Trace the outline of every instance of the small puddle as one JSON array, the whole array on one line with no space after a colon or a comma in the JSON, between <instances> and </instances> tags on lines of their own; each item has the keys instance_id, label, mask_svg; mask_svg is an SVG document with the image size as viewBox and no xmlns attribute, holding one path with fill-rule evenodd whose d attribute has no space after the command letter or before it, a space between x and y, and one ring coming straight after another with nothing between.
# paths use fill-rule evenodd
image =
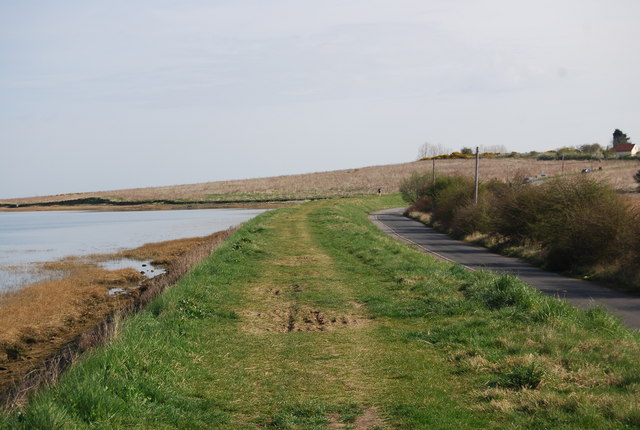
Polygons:
<instances>
[{"instance_id":1,"label":"small puddle","mask_svg":"<svg viewBox=\"0 0 640 430\"><path fill-rule=\"evenodd\" d=\"M133 268L148 278L152 278L167 272L163 268L154 267L149 261L140 261L131 259L123 258L124 259L109 260L97 263L101 268L108 270L118 270L128 268Z\"/></svg>"},{"instance_id":2,"label":"small puddle","mask_svg":"<svg viewBox=\"0 0 640 430\"><path fill-rule=\"evenodd\" d=\"M123 259L109 260L97 263L101 267L106 270L118 270L128 268L135 269L148 278L152 278L167 272L164 269L155 267L148 261L142 261L124 258ZM130 287L129 289L119 287L108 289L107 293L109 296L113 296L123 294L129 294ZM132 289L138 288L136 286Z\"/></svg>"},{"instance_id":3,"label":"small puddle","mask_svg":"<svg viewBox=\"0 0 640 430\"><path fill-rule=\"evenodd\" d=\"M127 290L123 288L113 288L109 290L108 289L107 293L109 296L113 296L119 294L127 293Z\"/></svg>"}]
</instances>

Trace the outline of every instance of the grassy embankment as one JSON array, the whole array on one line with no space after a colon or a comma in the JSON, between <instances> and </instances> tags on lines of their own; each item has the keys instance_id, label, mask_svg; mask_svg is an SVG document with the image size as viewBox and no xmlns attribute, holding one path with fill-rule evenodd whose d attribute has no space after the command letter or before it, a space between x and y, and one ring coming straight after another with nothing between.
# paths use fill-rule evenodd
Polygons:
<instances>
[{"instance_id":1,"label":"grassy embankment","mask_svg":"<svg viewBox=\"0 0 640 430\"><path fill-rule=\"evenodd\" d=\"M59 384L38 394L20 414L0 415L0 428L324 428L625 428L640 425L639 338L601 310L580 311L564 303L541 295L512 278L469 272L423 255L379 232L366 218L370 210L401 205L396 196L366 199L316 202L264 214L244 225L222 247L142 312L122 322L114 341L87 357L67 373Z\"/></svg>"}]
</instances>

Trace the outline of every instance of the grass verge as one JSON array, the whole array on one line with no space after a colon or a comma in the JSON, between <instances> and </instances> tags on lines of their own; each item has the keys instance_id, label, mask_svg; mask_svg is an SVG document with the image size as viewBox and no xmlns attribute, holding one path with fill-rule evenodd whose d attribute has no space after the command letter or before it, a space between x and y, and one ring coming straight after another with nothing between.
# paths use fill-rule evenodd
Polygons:
<instances>
[{"instance_id":1,"label":"grass verge","mask_svg":"<svg viewBox=\"0 0 640 430\"><path fill-rule=\"evenodd\" d=\"M640 425L640 366L636 359L640 350L639 338L602 310L582 311L542 295L511 277L467 272L460 267L435 260L385 236L366 219L370 211L402 204L396 196L317 202L267 213L247 223L210 257L141 312L121 323L119 336L67 372L58 384L34 396L28 406L18 413L0 415L0 428L275 428L298 429L329 428L627 428Z\"/></svg>"}]
</instances>

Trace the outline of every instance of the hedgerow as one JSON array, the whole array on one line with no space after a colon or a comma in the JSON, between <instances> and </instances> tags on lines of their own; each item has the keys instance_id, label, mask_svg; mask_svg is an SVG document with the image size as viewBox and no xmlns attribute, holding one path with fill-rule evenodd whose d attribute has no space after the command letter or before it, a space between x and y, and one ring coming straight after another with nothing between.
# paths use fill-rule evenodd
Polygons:
<instances>
[{"instance_id":1,"label":"hedgerow","mask_svg":"<svg viewBox=\"0 0 640 430\"><path fill-rule=\"evenodd\" d=\"M585 274L594 274L609 279L640 287L637 264L640 259L640 217L624 197L607 184L587 176L564 177L533 184L506 184L495 181L480 184L478 204L474 200L474 182L468 178L455 176L439 178L427 184L422 184L421 192L414 193L416 199L407 201L412 204L408 211L431 211L431 222L455 237L462 237L481 232L497 248L529 247L540 250L538 257L549 269ZM414 184L415 189L420 188L419 184Z\"/></svg>"}]
</instances>

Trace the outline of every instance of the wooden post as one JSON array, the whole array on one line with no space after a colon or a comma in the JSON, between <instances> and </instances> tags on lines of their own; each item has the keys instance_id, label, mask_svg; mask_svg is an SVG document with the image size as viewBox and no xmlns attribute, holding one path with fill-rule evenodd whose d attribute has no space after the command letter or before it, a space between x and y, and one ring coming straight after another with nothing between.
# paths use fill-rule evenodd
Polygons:
<instances>
[{"instance_id":1,"label":"wooden post","mask_svg":"<svg viewBox=\"0 0 640 430\"><path fill-rule=\"evenodd\" d=\"M479 169L479 147L476 147L475 162L475 185L474 198L476 206L478 202L478 185L479 179L478 175Z\"/></svg>"},{"instance_id":2,"label":"wooden post","mask_svg":"<svg viewBox=\"0 0 640 430\"><path fill-rule=\"evenodd\" d=\"M435 186L435 158L433 158L432 161L432 186Z\"/></svg>"}]
</instances>

